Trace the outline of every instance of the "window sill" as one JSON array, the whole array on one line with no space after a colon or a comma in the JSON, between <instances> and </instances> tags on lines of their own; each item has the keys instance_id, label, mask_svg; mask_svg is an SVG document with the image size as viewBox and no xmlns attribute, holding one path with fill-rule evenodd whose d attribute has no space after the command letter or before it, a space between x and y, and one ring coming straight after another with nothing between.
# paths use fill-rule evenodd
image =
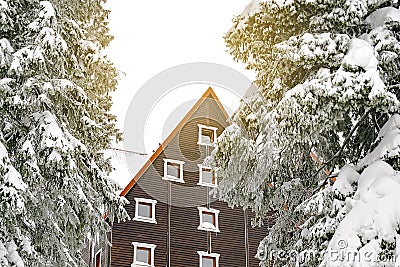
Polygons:
<instances>
[{"instance_id":1,"label":"window sill","mask_svg":"<svg viewBox=\"0 0 400 267\"><path fill-rule=\"evenodd\" d=\"M157 224L156 220L151 218L141 217L135 217L131 220L136 221L137 221L149 223Z\"/></svg>"},{"instance_id":2,"label":"window sill","mask_svg":"<svg viewBox=\"0 0 400 267\"><path fill-rule=\"evenodd\" d=\"M154 265L150 265L145 263L134 263L130 265L132 266L130 267L154 267Z\"/></svg>"},{"instance_id":3,"label":"window sill","mask_svg":"<svg viewBox=\"0 0 400 267\"><path fill-rule=\"evenodd\" d=\"M184 180L176 177L167 175L167 176L162 177L163 180L172 181L174 182L185 183Z\"/></svg>"},{"instance_id":4,"label":"window sill","mask_svg":"<svg viewBox=\"0 0 400 267\"><path fill-rule=\"evenodd\" d=\"M216 143L203 143L198 141L197 144L200 145L212 147L215 147L216 145Z\"/></svg>"},{"instance_id":5,"label":"window sill","mask_svg":"<svg viewBox=\"0 0 400 267\"><path fill-rule=\"evenodd\" d=\"M197 182L197 185L202 186L215 188L219 187L215 184L207 183L203 183L199 182L198 184Z\"/></svg>"},{"instance_id":6,"label":"window sill","mask_svg":"<svg viewBox=\"0 0 400 267\"><path fill-rule=\"evenodd\" d=\"M219 233L220 231L219 229L214 227L215 228L210 228L201 226L197 226L199 227L196 229L210 232L214 232Z\"/></svg>"}]
</instances>

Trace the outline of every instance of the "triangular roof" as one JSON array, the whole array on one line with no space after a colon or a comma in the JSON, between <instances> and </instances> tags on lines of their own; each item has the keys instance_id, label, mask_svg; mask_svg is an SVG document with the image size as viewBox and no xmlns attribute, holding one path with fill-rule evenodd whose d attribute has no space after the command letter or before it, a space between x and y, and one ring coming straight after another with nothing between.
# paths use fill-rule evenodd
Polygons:
<instances>
[{"instance_id":1,"label":"triangular roof","mask_svg":"<svg viewBox=\"0 0 400 267\"><path fill-rule=\"evenodd\" d=\"M153 154L146 162L129 183L120 194L120 196L125 196L136 183L154 161L161 153L164 149L179 132L182 128L201 105L208 97L212 97L228 121L229 117L226 111L222 104L211 87L209 87L199 100L195 104L164 141Z\"/></svg>"}]
</instances>

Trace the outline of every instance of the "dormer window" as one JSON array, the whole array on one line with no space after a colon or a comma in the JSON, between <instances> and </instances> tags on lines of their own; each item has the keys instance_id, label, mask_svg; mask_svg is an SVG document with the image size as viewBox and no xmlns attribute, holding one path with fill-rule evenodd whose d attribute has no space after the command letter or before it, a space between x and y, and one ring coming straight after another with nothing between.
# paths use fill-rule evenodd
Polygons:
<instances>
[{"instance_id":1,"label":"dormer window","mask_svg":"<svg viewBox=\"0 0 400 267\"><path fill-rule=\"evenodd\" d=\"M140 198L135 198L135 204L136 202L135 209L135 216L132 220L138 221L154 223L156 223L155 210L155 206L157 202L156 200Z\"/></svg>"},{"instance_id":2,"label":"dormer window","mask_svg":"<svg viewBox=\"0 0 400 267\"><path fill-rule=\"evenodd\" d=\"M163 179L166 180L184 183L183 174L183 166L184 162L183 161L168 159L164 159L164 174Z\"/></svg>"},{"instance_id":3,"label":"dormer window","mask_svg":"<svg viewBox=\"0 0 400 267\"><path fill-rule=\"evenodd\" d=\"M199 129L198 134L198 142L196 142L200 145L212 146L214 145L216 141L217 133L216 134L217 128L215 127L198 124Z\"/></svg>"},{"instance_id":4,"label":"dormer window","mask_svg":"<svg viewBox=\"0 0 400 267\"><path fill-rule=\"evenodd\" d=\"M212 187L216 187L217 185L217 180L214 172L211 167L204 166L199 164L198 166L199 168L199 181L198 185Z\"/></svg>"},{"instance_id":5,"label":"dormer window","mask_svg":"<svg viewBox=\"0 0 400 267\"><path fill-rule=\"evenodd\" d=\"M198 230L202 230L215 232L219 232L218 224L218 220L219 210L214 209L210 209L202 207L198 207L200 220L200 225L198 226Z\"/></svg>"}]
</instances>

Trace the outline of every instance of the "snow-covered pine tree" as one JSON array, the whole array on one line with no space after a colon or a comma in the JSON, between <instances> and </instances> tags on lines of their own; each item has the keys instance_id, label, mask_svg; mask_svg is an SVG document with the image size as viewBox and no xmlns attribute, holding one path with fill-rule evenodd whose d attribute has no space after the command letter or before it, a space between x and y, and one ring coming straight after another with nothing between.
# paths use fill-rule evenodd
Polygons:
<instances>
[{"instance_id":1,"label":"snow-covered pine tree","mask_svg":"<svg viewBox=\"0 0 400 267\"><path fill-rule=\"evenodd\" d=\"M320 189L330 173L346 164L356 164L372 150L381 127L393 113L398 112L400 91L400 16L398 1L372 0L301 0L287 1L269 0L264 2L255 0L250 3L243 14L234 19L234 25L225 38L230 51L234 58L243 61L258 74L255 83L258 89L246 97L232 119L233 123L219 139L218 144L210 159L216 167L217 175L223 178L218 189L219 196L230 204L253 209L261 219L270 210L275 210L279 216L269 235L260 244L258 255L264 265L269 263L268 251L283 249L287 251L295 247L302 235L307 234L300 228L310 216L297 206ZM327 234L317 242L329 241L334 233L325 228ZM324 191L326 203L330 205L335 201L332 195ZM305 266L319 265L320 259ZM273 265L287 265L286 260ZM310 153L318 156L316 160L311 158ZM311 245L318 247L318 242Z\"/></svg>"},{"instance_id":2,"label":"snow-covered pine tree","mask_svg":"<svg viewBox=\"0 0 400 267\"><path fill-rule=\"evenodd\" d=\"M392 267L400 265L400 209L397 202L400 191L400 179L399 172L392 167L398 168L400 153L400 115L394 114L386 123L379 132L374 149L355 165L345 165L340 171L336 181L333 185L327 185L320 191L297 207L307 218L301 226L302 232L301 237L293 248L296 252L297 258L293 258L292 264L298 263L302 266L381 266Z\"/></svg>"},{"instance_id":3,"label":"snow-covered pine tree","mask_svg":"<svg viewBox=\"0 0 400 267\"><path fill-rule=\"evenodd\" d=\"M108 12L104 9L100 0L74 1L0 0L0 158L0 200L0 266L83 266L80 254L85 237L104 233L110 230L103 218L105 210L112 222L115 216L125 219L124 200L115 194L116 185L106 178L111 168L109 160L104 158L102 151L107 148L112 140L119 140L120 135L115 126L115 117L110 113L111 99L108 93L116 89L117 71L102 51L113 38L108 34L107 21Z\"/></svg>"}]
</instances>

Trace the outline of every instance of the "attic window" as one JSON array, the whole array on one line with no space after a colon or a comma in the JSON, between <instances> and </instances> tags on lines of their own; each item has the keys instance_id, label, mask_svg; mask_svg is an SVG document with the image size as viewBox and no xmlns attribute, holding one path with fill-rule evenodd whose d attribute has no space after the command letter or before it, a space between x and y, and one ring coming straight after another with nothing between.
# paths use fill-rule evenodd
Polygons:
<instances>
[{"instance_id":1,"label":"attic window","mask_svg":"<svg viewBox=\"0 0 400 267\"><path fill-rule=\"evenodd\" d=\"M135 198L136 205L135 206L135 216L133 220L145 222L156 223L155 210L155 206L157 202L156 200L140 198Z\"/></svg>"},{"instance_id":2,"label":"attic window","mask_svg":"<svg viewBox=\"0 0 400 267\"><path fill-rule=\"evenodd\" d=\"M211 167L204 166L202 165L198 165L199 169L199 181L198 185L204 186L215 187L217 186L217 180L214 172Z\"/></svg>"},{"instance_id":3,"label":"attic window","mask_svg":"<svg viewBox=\"0 0 400 267\"><path fill-rule=\"evenodd\" d=\"M198 136L198 140L197 144L201 145L212 146L215 144L217 135L216 133L217 129L216 127L201 125L202 124L198 124L199 129Z\"/></svg>"},{"instance_id":4,"label":"attic window","mask_svg":"<svg viewBox=\"0 0 400 267\"><path fill-rule=\"evenodd\" d=\"M154 251L157 245L141 243L133 242L132 243L133 247L134 245L134 259L132 264L131 267L154 267Z\"/></svg>"},{"instance_id":5,"label":"attic window","mask_svg":"<svg viewBox=\"0 0 400 267\"><path fill-rule=\"evenodd\" d=\"M219 260L220 254L214 253L209 253L201 251L198 251L199 257L199 267L219 267Z\"/></svg>"},{"instance_id":6,"label":"attic window","mask_svg":"<svg viewBox=\"0 0 400 267\"><path fill-rule=\"evenodd\" d=\"M168 159L164 159L164 174L163 179L177 182L184 183L183 176L183 166L184 162L183 161Z\"/></svg>"},{"instance_id":7,"label":"attic window","mask_svg":"<svg viewBox=\"0 0 400 267\"><path fill-rule=\"evenodd\" d=\"M202 207L198 207L200 220L200 225L198 226L198 230L202 230L215 232L219 232L218 224L218 220L219 210L213 209L209 209Z\"/></svg>"}]
</instances>

